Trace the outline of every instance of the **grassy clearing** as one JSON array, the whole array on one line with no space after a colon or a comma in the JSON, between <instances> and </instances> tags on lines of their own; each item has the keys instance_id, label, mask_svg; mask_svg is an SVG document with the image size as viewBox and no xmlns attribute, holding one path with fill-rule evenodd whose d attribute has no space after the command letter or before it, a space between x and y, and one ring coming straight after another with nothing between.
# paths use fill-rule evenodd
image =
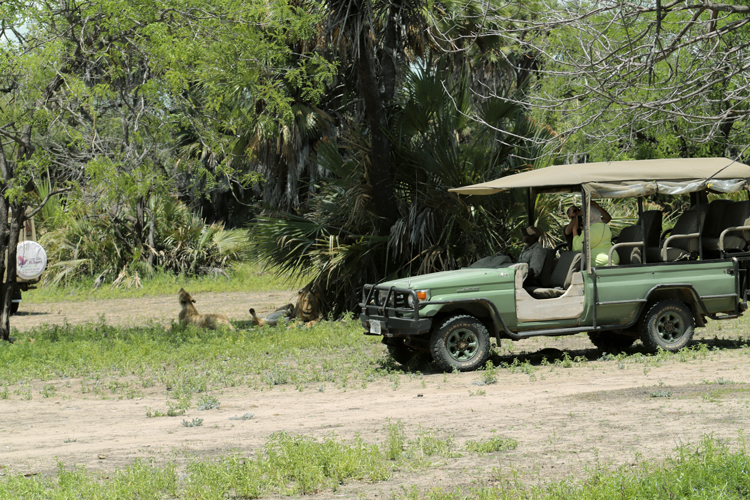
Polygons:
<instances>
[{"instance_id":1,"label":"grassy clearing","mask_svg":"<svg viewBox=\"0 0 750 500\"><path fill-rule=\"evenodd\" d=\"M53 393L57 386L68 384L70 378L80 378L81 392L106 397L137 397L140 389L157 385L166 387L175 400L190 400L193 395L224 387L244 386L259 390L280 386L291 386L301 391L310 386L363 387L368 383L390 375L397 367L386 357L378 339L363 336L360 327L352 320L338 322L324 322L311 328L271 328L239 329L235 331L204 331L191 328L174 327L170 332L158 325L135 328L118 328L104 324L81 326L49 326L24 333L12 344L0 342L0 398L9 385L20 385L23 392L35 380L48 381L61 380L47 385L47 393Z\"/></svg>"},{"instance_id":2,"label":"grassy clearing","mask_svg":"<svg viewBox=\"0 0 750 500\"><path fill-rule=\"evenodd\" d=\"M193 405L205 408L219 403L206 398L205 394L216 389L240 386L264 391L277 386L292 387L297 391L312 390L324 391L327 386L339 388L363 388L374 381L385 380L397 391L406 377L419 378L424 387L426 380L422 372L435 374L436 368L427 360L407 371L388 357L378 338L363 335L356 319L337 322L323 322L311 328L250 328L249 322L236 322L237 331L207 331L177 327L169 331L156 324L135 328L118 328L103 323L83 326L48 326L20 334L14 344L0 343L0 399L51 397L71 385L70 378L78 378L81 393L107 398L137 398L146 387L165 387L174 401L171 407L151 409L154 416L185 410ZM701 361L715 355L725 346L739 355L750 355L750 343L741 339L737 341L705 341L674 354L663 351L653 355L646 355L639 352L600 356L593 350L594 357L571 356L566 352L556 359L532 362L523 356L504 355L499 361L495 355L483 370L476 372L476 385L488 385L502 380L505 374L524 373L532 380L543 379L547 373L577 368L599 368L614 363L620 369L636 368L645 372L665 363ZM719 380L717 385L732 385L730 380ZM475 395L485 395L479 389Z\"/></svg>"},{"instance_id":3,"label":"grassy clearing","mask_svg":"<svg viewBox=\"0 0 750 500\"><path fill-rule=\"evenodd\" d=\"M570 477L554 484L542 486L530 486L522 484L512 476L497 475L491 480L498 485L491 487L481 487L448 491L434 489L426 492L414 489L396 498L408 500L463 500L467 499L490 500L603 500L620 499L625 500L648 499L715 500L737 500L750 498L750 460L744 439L740 438L739 447L730 447L727 443L707 437L699 446L684 445L677 449L673 456L662 463L647 462L639 464L637 468L626 466L612 470L602 466L589 470L583 478Z\"/></svg>"},{"instance_id":4,"label":"grassy clearing","mask_svg":"<svg viewBox=\"0 0 750 500\"><path fill-rule=\"evenodd\" d=\"M252 457L229 455L207 460L195 460L180 468L174 463L159 467L152 462L136 461L125 469L107 477L99 473L89 473L83 468L68 469L60 462L56 478L38 477L30 479L19 474L0 480L0 498L75 498L118 499L125 498L154 499L168 498L218 500L229 498L256 498L275 494L288 495L311 494L326 490L337 491L342 484L355 480L371 483L388 480L399 470L415 471L434 466L429 457L439 456L445 458L463 456L462 451L450 437L436 436L433 431L421 430L415 439L407 440L403 433L403 422L385 425L382 444L368 444L359 438L344 442L332 433L322 439L282 432L271 435L262 450ZM185 426L195 426L194 422L182 421Z\"/></svg>"},{"instance_id":5,"label":"grassy clearing","mask_svg":"<svg viewBox=\"0 0 750 500\"><path fill-rule=\"evenodd\" d=\"M93 284L96 277L85 277L63 286L44 284L37 289L24 293L23 300L32 303L44 303L64 301L80 301L119 298L134 298L167 295L173 294L179 287L189 289L191 293L214 292L246 292L250 290L257 292L292 289L301 285L300 281L292 281L274 276L271 272L251 263L238 263L226 271L229 278L222 276L206 275L198 277L190 277L157 270L153 277L141 277L142 288L112 288L111 282L114 276L109 276L109 280L94 291Z\"/></svg>"},{"instance_id":6,"label":"grassy clearing","mask_svg":"<svg viewBox=\"0 0 750 500\"><path fill-rule=\"evenodd\" d=\"M273 495L307 495L324 491L337 491L341 485L354 481L377 482L390 480L397 471L415 472L439 464L426 458L435 456L447 459L468 454L477 456L514 448L506 438L503 446L467 445L459 450L450 438L442 439L424 431L414 441L403 438L403 423L386 425L384 440L380 445L364 443L360 438L345 443L332 434L320 440L312 437L279 433L272 435L255 457L228 455L213 459L191 461L183 469L172 463L162 466L138 460L128 467L113 474L89 473L83 468L68 469L62 462L56 477L27 477L13 474L0 480L0 498L91 498L102 499L139 498L144 500L169 498L213 500L256 498ZM496 471L489 481L495 486L464 488L447 491L438 488L424 491L415 487L405 492L391 491L392 498L407 500L553 500L666 499L737 500L750 498L750 458L743 438L737 446L707 437L699 446L683 445L667 460L660 463L648 462L612 469L600 465L579 476L540 486L524 484L512 473L502 474Z\"/></svg>"}]
</instances>

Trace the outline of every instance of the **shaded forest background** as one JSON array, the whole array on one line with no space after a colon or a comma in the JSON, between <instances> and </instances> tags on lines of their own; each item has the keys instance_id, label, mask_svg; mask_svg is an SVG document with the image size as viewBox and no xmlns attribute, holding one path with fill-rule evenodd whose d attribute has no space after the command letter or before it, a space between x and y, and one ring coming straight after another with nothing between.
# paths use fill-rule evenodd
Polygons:
<instances>
[{"instance_id":1,"label":"shaded forest background","mask_svg":"<svg viewBox=\"0 0 750 500\"><path fill-rule=\"evenodd\" d=\"M329 290L328 307L334 314L355 307L362 284L410 274L457 268L497 251L516 252L518 226L525 222L527 200L523 193L467 198L447 193L447 189L553 164L620 159L720 156L746 161L748 144L749 6L706 2L504 2L467 0L383 1L106 0L33 2L17 0L0 3L0 171L2 186L0 250L11 249L27 214L33 213L52 263L46 279L62 283L85 276L113 279L128 273L146 278L158 270L194 274L214 272L237 260L256 259L283 276L305 276ZM541 197L532 201L537 225L554 234L563 214L559 201Z\"/></svg>"}]
</instances>

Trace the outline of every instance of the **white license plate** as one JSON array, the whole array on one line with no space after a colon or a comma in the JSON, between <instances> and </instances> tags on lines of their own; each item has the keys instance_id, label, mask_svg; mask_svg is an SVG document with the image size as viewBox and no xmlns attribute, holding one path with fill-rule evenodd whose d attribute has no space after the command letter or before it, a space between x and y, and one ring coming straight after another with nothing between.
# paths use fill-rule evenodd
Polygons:
<instances>
[{"instance_id":1,"label":"white license plate","mask_svg":"<svg viewBox=\"0 0 750 500\"><path fill-rule=\"evenodd\" d=\"M382 325L380 321L375 320L371 320L370 323L370 333L374 334L378 334L378 335L382 333Z\"/></svg>"}]
</instances>

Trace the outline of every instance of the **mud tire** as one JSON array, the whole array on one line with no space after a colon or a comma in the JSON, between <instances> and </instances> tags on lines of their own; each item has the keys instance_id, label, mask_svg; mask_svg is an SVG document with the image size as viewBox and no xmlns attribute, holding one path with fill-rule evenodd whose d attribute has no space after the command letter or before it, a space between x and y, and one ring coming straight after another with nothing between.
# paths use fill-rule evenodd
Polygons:
<instances>
[{"instance_id":1,"label":"mud tire","mask_svg":"<svg viewBox=\"0 0 750 500\"><path fill-rule=\"evenodd\" d=\"M445 371L472 371L484 365L489 358L491 345L489 332L482 322L470 315L456 315L445 320L442 325L432 333L430 340L430 352L433 359L439 368Z\"/></svg>"},{"instance_id":2,"label":"mud tire","mask_svg":"<svg viewBox=\"0 0 750 500\"><path fill-rule=\"evenodd\" d=\"M640 325L641 341L648 352L655 352L660 348L671 352L675 352L688 345L694 335L694 319L691 309L682 302L675 300L664 300L653 305L642 319Z\"/></svg>"}]
</instances>

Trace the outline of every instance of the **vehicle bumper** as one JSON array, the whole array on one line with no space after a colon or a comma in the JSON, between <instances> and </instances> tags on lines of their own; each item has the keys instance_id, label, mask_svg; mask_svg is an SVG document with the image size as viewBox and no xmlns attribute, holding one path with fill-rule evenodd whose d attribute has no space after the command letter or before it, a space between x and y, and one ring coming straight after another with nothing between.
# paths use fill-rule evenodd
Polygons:
<instances>
[{"instance_id":1,"label":"vehicle bumper","mask_svg":"<svg viewBox=\"0 0 750 500\"><path fill-rule=\"evenodd\" d=\"M365 314L361 314L360 319L361 323L365 330L364 335L378 335L386 337L396 337L418 335L429 332L432 324L432 318L419 318L415 319L393 318L388 318L384 316L372 316ZM378 321L380 325L379 331L373 324L374 321Z\"/></svg>"},{"instance_id":2,"label":"vehicle bumper","mask_svg":"<svg viewBox=\"0 0 750 500\"><path fill-rule=\"evenodd\" d=\"M432 317L420 317L420 310L419 301L414 290L404 288L388 287L380 287L373 285L366 285L363 292L363 301L360 305L361 309L360 320L366 335L376 335L386 337L400 337L424 334L430 331L432 324ZM381 302L379 292L385 292L387 295ZM411 296L413 305L407 305L407 296Z\"/></svg>"}]
</instances>

